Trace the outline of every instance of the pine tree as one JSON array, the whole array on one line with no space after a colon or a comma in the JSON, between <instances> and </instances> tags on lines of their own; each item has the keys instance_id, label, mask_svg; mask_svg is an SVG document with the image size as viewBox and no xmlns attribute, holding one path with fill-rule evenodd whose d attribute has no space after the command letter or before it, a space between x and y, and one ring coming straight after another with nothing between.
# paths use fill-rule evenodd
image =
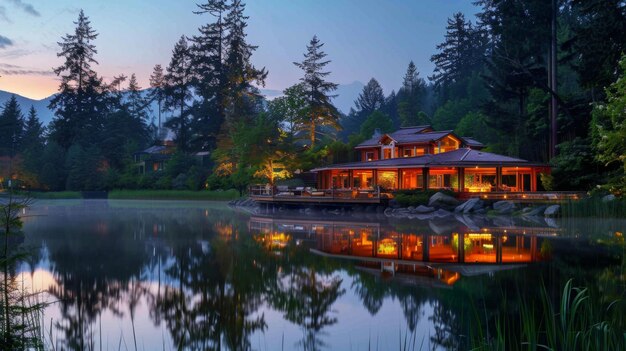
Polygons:
<instances>
[{"instance_id":1,"label":"pine tree","mask_svg":"<svg viewBox=\"0 0 626 351\"><path fill-rule=\"evenodd\" d=\"M81 9L76 25L75 33L64 36L59 44L61 51L56 55L65 59L62 65L54 69L55 74L61 78L59 92L51 101L49 107L55 110L55 118L52 123L50 132L53 140L66 149L74 142L87 143L94 142L100 135L103 120L108 108L105 98L106 86L92 68L92 64L98 64L94 57L97 52L93 41L99 36L92 28L89 20Z\"/></svg>"},{"instance_id":2,"label":"pine tree","mask_svg":"<svg viewBox=\"0 0 626 351\"><path fill-rule=\"evenodd\" d=\"M415 65L412 60L408 66L407 71L404 77L402 86L398 93L398 110L401 126L405 127L425 124L430 123L422 112L426 93L426 84L424 79L420 78Z\"/></svg>"},{"instance_id":3,"label":"pine tree","mask_svg":"<svg viewBox=\"0 0 626 351\"><path fill-rule=\"evenodd\" d=\"M335 96L329 94L337 89L337 84L324 80L331 73L323 70L331 61L323 59L328 55L321 50L324 44L315 35L307 46L307 51L302 62L294 62L295 65L304 71L304 77L300 79L304 84L306 90L309 107L307 119L304 123L309 134L309 139L312 148L320 132L319 127L324 126L329 126L337 130L341 128L338 122L339 118L339 113L330 100Z\"/></svg>"},{"instance_id":4,"label":"pine tree","mask_svg":"<svg viewBox=\"0 0 626 351\"><path fill-rule=\"evenodd\" d=\"M184 152L188 152L190 147L191 131L189 127L190 122L191 112L188 102L192 99L191 86L192 81L191 64L191 57L186 38L182 36L174 47L171 61L167 69L167 73L165 76L166 87L165 88L165 108L169 110L173 111L174 115L166 122L166 126L174 131L176 136L175 140L179 149Z\"/></svg>"},{"instance_id":5,"label":"pine tree","mask_svg":"<svg viewBox=\"0 0 626 351\"><path fill-rule=\"evenodd\" d=\"M157 137L161 138L162 120L161 115L162 117L163 106L162 106L164 98L165 81L163 68L160 64L156 64L154 68L152 73L150 77L150 83L151 91L149 97L154 101L156 100L158 108L158 116L157 133Z\"/></svg>"},{"instance_id":6,"label":"pine tree","mask_svg":"<svg viewBox=\"0 0 626 351\"><path fill-rule=\"evenodd\" d=\"M143 96L141 88L138 84L137 79L135 74L133 73L130 78L129 83L127 94L127 103L129 111L132 117L144 123L148 120L149 108L149 99Z\"/></svg>"},{"instance_id":7,"label":"pine tree","mask_svg":"<svg viewBox=\"0 0 626 351\"><path fill-rule=\"evenodd\" d=\"M371 78L369 82L364 86L363 90L360 94L355 102L357 109L366 114L369 115L376 110L380 109L384 103L385 98L384 96L383 89L375 78Z\"/></svg>"},{"instance_id":8,"label":"pine tree","mask_svg":"<svg viewBox=\"0 0 626 351\"><path fill-rule=\"evenodd\" d=\"M230 7L225 0L207 0L205 4L197 4L199 10L194 14L209 14L215 21L199 27L199 34L189 39L192 43L191 50L192 55L194 80L193 84L196 92L200 99L195 107L194 130L199 134L194 143L196 149L213 149L216 145L217 136L225 119L226 96L227 92L224 59L228 45L226 36L228 32L228 24L225 17Z\"/></svg>"},{"instance_id":9,"label":"pine tree","mask_svg":"<svg viewBox=\"0 0 626 351\"><path fill-rule=\"evenodd\" d=\"M21 149L23 136L24 118L16 98L13 94L10 99L3 105L3 110L0 116L0 155L15 156Z\"/></svg>"},{"instance_id":10,"label":"pine tree","mask_svg":"<svg viewBox=\"0 0 626 351\"><path fill-rule=\"evenodd\" d=\"M22 143L23 164L25 171L31 175L31 176L39 178L41 167L42 156L44 152L45 144L45 129L37 116L37 112L33 106L31 106L24 128Z\"/></svg>"},{"instance_id":11,"label":"pine tree","mask_svg":"<svg viewBox=\"0 0 626 351\"><path fill-rule=\"evenodd\" d=\"M457 84L465 81L471 74L482 66L483 58L486 48L486 37L483 31L474 28L471 21L466 21L463 13L455 13L452 18L449 18L445 37L445 41L437 46L438 53L430 57L435 66L434 74L430 78L438 89L443 93L443 98L447 99L449 90L451 85ZM463 86L455 92L457 97L465 92Z\"/></svg>"}]
</instances>

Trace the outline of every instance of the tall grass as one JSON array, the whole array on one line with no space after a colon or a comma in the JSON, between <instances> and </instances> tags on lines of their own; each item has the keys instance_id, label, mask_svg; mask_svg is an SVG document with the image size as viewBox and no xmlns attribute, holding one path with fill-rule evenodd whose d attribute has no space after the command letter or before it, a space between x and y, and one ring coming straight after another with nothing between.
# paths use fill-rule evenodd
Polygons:
<instances>
[{"instance_id":1,"label":"tall grass","mask_svg":"<svg viewBox=\"0 0 626 351\"><path fill-rule=\"evenodd\" d=\"M485 337L483 330L486 322L480 318L476 318L477 323L472 331L473 335L470 340L473 345L472 350L600 350L626 350L626 332L620 329L622 324L618 319L624 318L623 314L613 310L623 306L623 301L617 300L604 307L599 304L593 303L588 289L575 287L571 279L565 284L559 302L554 304L543 284L541 288L539 305L530 303L520 296L519 314L514 317L507 317L502 314L496 316L494 323L495 335ZM505 310L508 306L506 302L502 302Z\"/></svg>"},{"instance_id":2,"label":"tall grass","mask_svg":"<svg viewBox=\"0 0 626 351\"><path fill-rule=\"evenodd\" d=\"M208 191L204 190L200 191L174 190L116 190L108 192L108 199L124 199L147 200L199 200L222 201L232 200L238 198L239 198L239 191L232 189L225 191Z\"/></svg>"},{"instance_id":3,"label":"tall grass","mask_svg":"<svg viewBox=\"0 0 626 351\"><path fill-rule=\"evenodd\" d=\"M602 197L598 196L592 196L578 200L570 200L562 205L562 213L563 217L588 217L611 218L626 218L626 198L619 198L609 201L604 201Z\"/></svg>"}]
</instances>

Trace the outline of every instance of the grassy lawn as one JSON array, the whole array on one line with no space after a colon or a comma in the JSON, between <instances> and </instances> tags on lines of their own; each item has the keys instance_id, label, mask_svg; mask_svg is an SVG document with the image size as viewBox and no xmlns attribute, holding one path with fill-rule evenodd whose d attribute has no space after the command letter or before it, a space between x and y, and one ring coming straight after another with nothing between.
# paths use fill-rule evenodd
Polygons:
<instances>
[{"instance_id":1,"label":"grassy lawn","mask_svg":"<svg viewBox=\"0 0 626 351\"><path fill-rule=\"evenodd\" d=\"M225 191L196 191L174 190L116 190L108 192L108 198L118 200L123 199L146 200L199 200L222 201L235 199L240 197L238 191L233 189Z\"/></svg>"}]
</instances>

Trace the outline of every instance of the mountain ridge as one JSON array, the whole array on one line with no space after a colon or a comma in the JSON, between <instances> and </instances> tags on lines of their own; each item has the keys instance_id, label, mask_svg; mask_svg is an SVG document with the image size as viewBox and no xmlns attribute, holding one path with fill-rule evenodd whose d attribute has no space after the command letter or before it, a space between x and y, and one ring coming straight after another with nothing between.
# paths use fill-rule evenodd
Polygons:
<instances>
[{"instance_id":1,"label":"mountain ridge","mask_svg":"<svg viewBox=\"0 0 626 351\"><path fill-rule=\"evenodd\" d=\"M23 114L26 116L31 106L35 108L38 117L45 126L49 124L54 117L54 112L48 108L51 100L55 94L49 96L43 99L38 100L29 98L16 93L0 90L0 107L14 95L15 95ZM333 99L334 104L342 113L347 114L365 85L358 80L348 84L340 84L335 93L338 96ZM282 91L271 89L260 89L261 93L266 99L271 100L282 95ZM156 112L156 103L153 103L152 110ZM143 89L144 92L149 89Z\"/></svg>"}]
</instances>

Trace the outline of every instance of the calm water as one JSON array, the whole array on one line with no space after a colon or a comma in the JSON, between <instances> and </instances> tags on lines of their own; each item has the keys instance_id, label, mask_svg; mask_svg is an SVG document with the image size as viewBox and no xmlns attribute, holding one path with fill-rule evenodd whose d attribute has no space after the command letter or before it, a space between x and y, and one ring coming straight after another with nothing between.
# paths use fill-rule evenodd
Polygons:
<instances>
[{"instance_id":1,"label":"calm water","mask_svg":"<svg viewBox=\"0 0 626 351\"><path fill-rule=\"evenodd\" d=\"M568 221L449 217L430 221L388 219L375 214L352 216L329 213L280 213L252 215L230 209L223 204L206 202L126 201L41 201L27 211L24 245L31 247L35 255L21 267L24 280L36 290L46 291L43 298L52 303L45 311L46 342L57 349L128 350L224 349L285 350L372 350L465 349L474 324L471 317L480 314L489 322L501 313L520 313L513 307L502 308L502 296L537 299L542 281L551 295L558 296L566 280L573 277L576 284L590 286L599 304L623 293L623 249L615 250L606 245L626 230L626 220L572 220Z\"/></svg>"}]
</instances>

